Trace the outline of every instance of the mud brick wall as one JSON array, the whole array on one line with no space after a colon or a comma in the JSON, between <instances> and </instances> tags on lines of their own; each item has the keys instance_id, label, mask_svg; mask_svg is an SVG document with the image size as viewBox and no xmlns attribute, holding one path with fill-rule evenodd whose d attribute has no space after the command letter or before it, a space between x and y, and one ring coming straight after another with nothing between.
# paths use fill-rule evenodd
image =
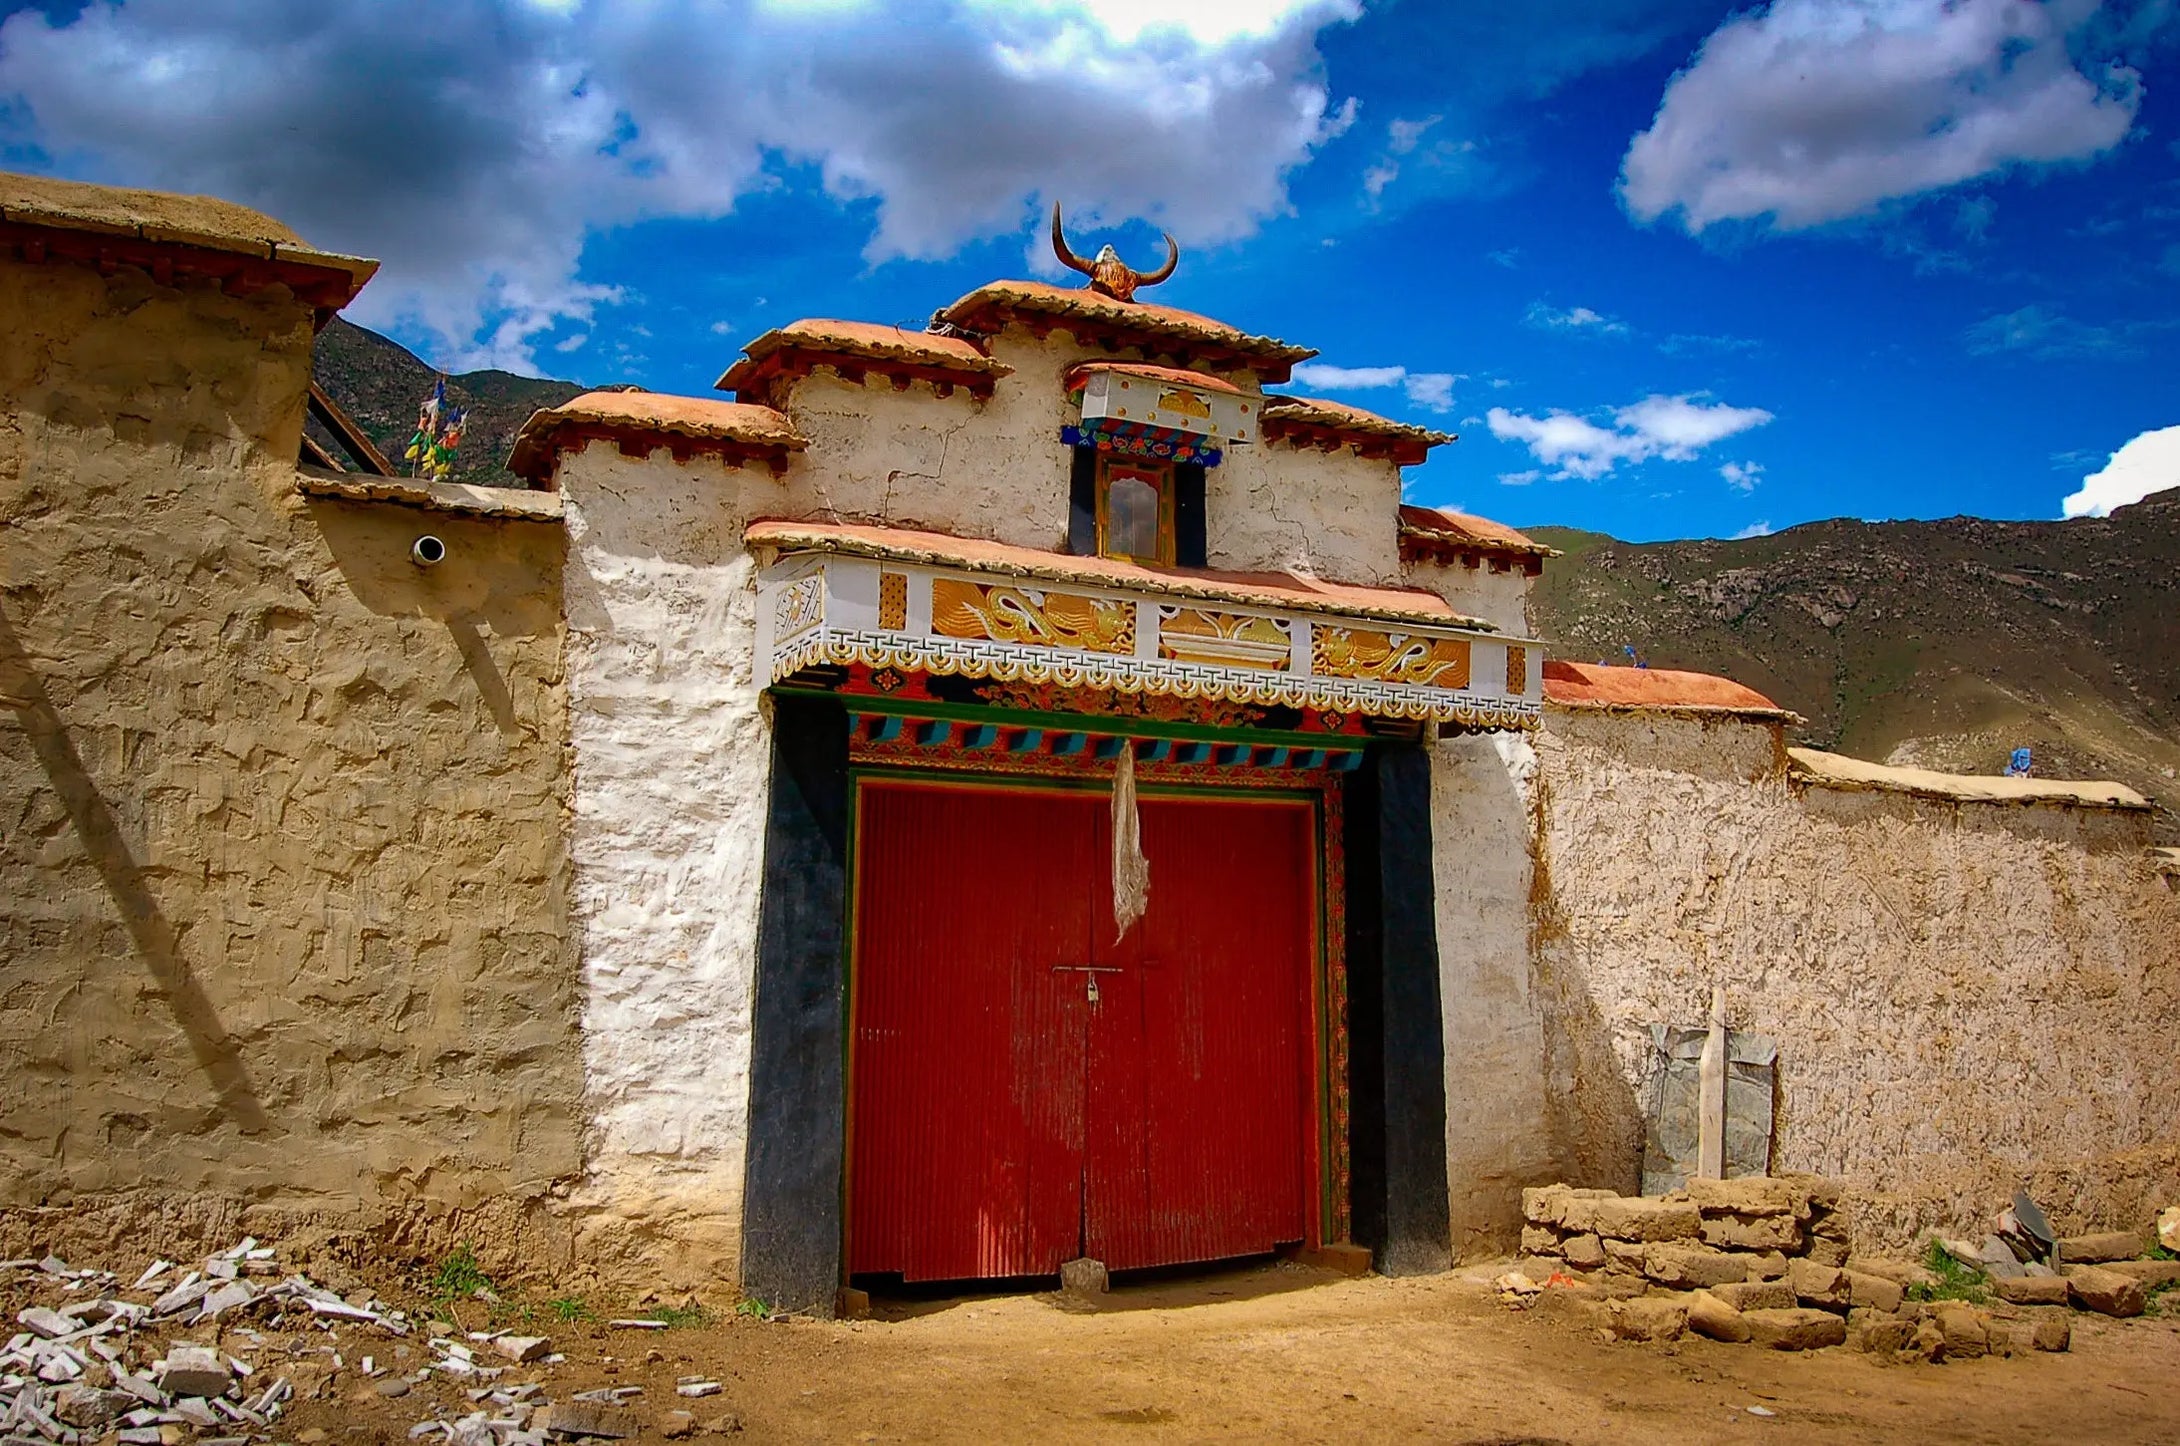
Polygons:
<instances>
[{"instance_id":1,"label":"mud brick wall","mask_svg":"<svg viewBox=\"0 0 2180 1446\"><path fill-rule=\"evenodd\" d=\"M1772 1169L1840 1178L1855 1193L1858 1237L1877 1247L1907 1244L1922 1227L1978 1228L2025 1184L2064 1231L2141 1226L2180 1194L2180 1123L2168 1106L2175 1038L2180 1036L2180 901L2150 870L2148 815L2074 806L1960 803L1789 784L1774 728L1742 722L1556 710L1537 740L1533 909L1536 1009L1543 1042L1546 1128L1562 1177L1574 1184L1635 1191L1652 1022L1701 1024L1712 984L1724 985L1731 1026L1777 1038L1781 1054Z\"/></svg>"},{"instance_id":2,"label":"mud brick wall","mask_svg":"<svg viewBox=\"0 0 2180 1446\"><path fill-rule=\"evenodd\" d=\"M343 1217L456 1210L545 1194L580 1168L581 1055L567 905L560 528L298 498L294 468L312 341L311 311L281 288L228 297L211 285L160 286L138 271L0 261L0 974L0 1206L21 1207L135 1190ZM448 541L449 560L428 572L408 562L411 539L427 530Z\"/></svg>"}]
</instances>

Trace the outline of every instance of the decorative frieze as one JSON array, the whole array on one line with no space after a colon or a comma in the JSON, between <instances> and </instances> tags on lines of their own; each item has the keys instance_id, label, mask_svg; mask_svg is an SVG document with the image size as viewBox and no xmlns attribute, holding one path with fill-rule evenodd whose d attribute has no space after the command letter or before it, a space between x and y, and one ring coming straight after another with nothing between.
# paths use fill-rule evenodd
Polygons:
<instances>
[{"instance_id":1,"label":"decorative frieze","mask_svg":"<svg viewBox=\"0 0 2180 1446\"><path fill-rule=\"evenodd\" d=\"M1541 684L1527 663L1529 642L1480 631L1418 623L1396 624L1333 611L1209 605L1156 590L1103 585L1093 580L1061 584L962 567L907 564L839 553L801 551L782 554L760 573L761 681L774 684L812 666L851 664L1117 694L1293 706L1491 728L1534 728L1541 709Z\"/></svg>"}]
</instances>

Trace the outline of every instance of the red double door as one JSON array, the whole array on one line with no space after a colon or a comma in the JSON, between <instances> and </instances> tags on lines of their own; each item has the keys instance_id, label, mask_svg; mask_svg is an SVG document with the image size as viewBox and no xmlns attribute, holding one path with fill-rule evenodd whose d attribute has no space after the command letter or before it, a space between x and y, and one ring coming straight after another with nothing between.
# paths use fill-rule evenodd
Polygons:
<instances>
[{"instance_id":1,"label":"red double door","mask_svg":"<svg viewBox=\"0 0 2180 1446\"><path fill-rule=\"evenodd\" d=\"M898 1273L909 1281L1041 1276L1084 1254L1121 1269L1250 1255L1311 1236L1317 1168L1314 1071L1315 825L1306 803L1147 798L1140 803L1141 837L1150 865L1149 912L1117 941L1111 908L1109 799L1099 795L872 781L860 788L848 1249L850 1273Z\"/></svg>"}]
</instances>

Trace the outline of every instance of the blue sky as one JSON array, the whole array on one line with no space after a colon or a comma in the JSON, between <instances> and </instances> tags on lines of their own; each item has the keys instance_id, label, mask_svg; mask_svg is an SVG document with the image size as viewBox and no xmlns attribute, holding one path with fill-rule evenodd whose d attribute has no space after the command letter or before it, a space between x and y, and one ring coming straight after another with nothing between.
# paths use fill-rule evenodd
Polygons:
<instances>
[{"instance_id":1,"label":"blue sky","mask_svg":"<svg viewBox=\"0 0 2180 1446\"><path fill-rule=\"evenodd\" d=\"M1486 6L1356 0L1245 0L1180 7L1141 0L933 0L923 5L686 0L609 7L577 1L133 0L16 9L0 27L0 157L12 168L219 194L272 210L319 244L381 256L387 267L351 314L437 360L702 394L750 336L807 314L913 324L993 276L1051 275L1039 223L1051 198L1068 203L1084 249L1109 239L1146 265L1169 227L1185 247L1178 276L1150 296L1320 349L1297 386L1462 434L1410 477L1410 496L1524 524L1565 523L1636 539L1744 534L1828 516L2045 518L2104 508L2180 478L2180 19L2171 0L1777 0L1741 9L1655 0Z\"/></svg>"}]
</instances>

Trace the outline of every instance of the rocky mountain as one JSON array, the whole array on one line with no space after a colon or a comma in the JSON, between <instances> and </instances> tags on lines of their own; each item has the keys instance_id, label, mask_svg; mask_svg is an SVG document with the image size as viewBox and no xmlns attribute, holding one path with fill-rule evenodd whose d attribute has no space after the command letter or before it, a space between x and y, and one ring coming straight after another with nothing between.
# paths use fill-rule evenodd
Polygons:
<instances>
[{"instance_id":1,"label":"rocky mountain","mask_svg":"<svg viewBox=\"0 0 2180 1446\"><path fill-rule=\"evenodd\" d=\"M1634 544L1553 526L1527 530L1567 554L1549 563L1534 598L1535 628L1559 657L1620 663L1629 644L1650 664L1731 675L1806 717L1799 741L1871 759L1964 772L1999 773L2013 747L2031 747L2039 776L2116 778L2161 801L2163 841L2180 839L2180 488L2096 519L2020 523L1960 517L1931 522L1822 521L1755 539Z\"/></svg>"},{"instance_id":2,"label":"rocky mountain","mask_svg":"<svg viewBox=\"0 0 2180 1446\"><path fill-rule=\"evenodd\" d=\"M439 374L395 341L336 317L317 338L313 370L318 382L398 468L415 428L418 406L432 391ZM470 409L455 475L460 480L481 485L524 486L504 469L516 431L534 410L562 403L586 389L571 382L523 377L500 370L483 370L448 376L448 396L455 405ZM313 422L312 431L322 444L330 440Z\"/></svg>"}]
</instances>

